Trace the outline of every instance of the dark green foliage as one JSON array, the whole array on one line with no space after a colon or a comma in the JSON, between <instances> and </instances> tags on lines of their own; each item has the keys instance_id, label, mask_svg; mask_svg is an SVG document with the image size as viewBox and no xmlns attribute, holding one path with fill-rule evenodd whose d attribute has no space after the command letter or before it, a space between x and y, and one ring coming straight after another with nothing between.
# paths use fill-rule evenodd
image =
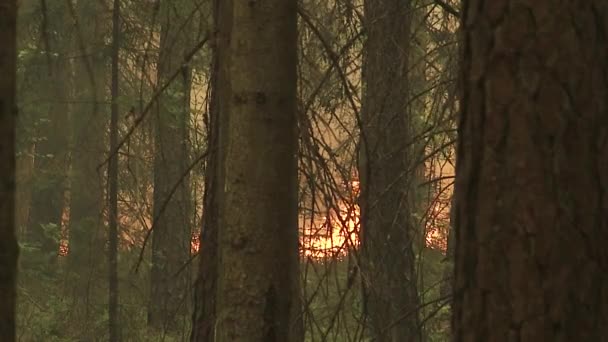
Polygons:
<instances>
[{"instance_id":1,"label":"dark green foliage","mask_svg":"<svg viewBox=\"0 0 608 342\"><path fill-rule=\"evenodd\" d=\"M22 341L72 341L107 340L107 322L108 318L106 301L107 285L104 285L105 271L100 274L81 273L77 275L71 274L67 271L67 259L61 256L58 263L60 269L54 274L50 275L40 270L21 270L18 289L18 329ZM149 284L149 275L144 264L136 275L131 267L138 261L139 250L122 251L119 256L120 263L119 276L121 280L121 314L122 334L124 341L184 341L189 329L187 327L184 332L172 333L149 331L147 324L147 316L145 308L148 304ZM91 285L90 298L80 298L66 282L67 279ZM74 307L75 300L83 300L88 303L86 315ZM190 317L185 315L177 318L188 325Z\"/></svg>"}]
</instances>

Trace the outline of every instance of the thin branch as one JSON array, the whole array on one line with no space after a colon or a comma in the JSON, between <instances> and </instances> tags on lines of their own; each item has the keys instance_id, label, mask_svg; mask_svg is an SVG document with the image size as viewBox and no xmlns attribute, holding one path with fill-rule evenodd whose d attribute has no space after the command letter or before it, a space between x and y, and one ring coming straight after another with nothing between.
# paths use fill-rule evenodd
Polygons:
<instances>
[{"instance_id":1,"label":"thin branch","mask_svg":"<svg viewBox=\"0 0 608 342\"><path fill-rule=\"evenodd\" d=\"M143 260L143 257L146 246L152 232L161 216L164 212L173 195L177 190L182 183L185 178L198 163L205 159L209 153L209 151L205 151L195 160L191 163L178 180L173 186L168 195L163 202L160 207L159 212L154 218L151 226L146 235L142 245L138 260L135 267L135 273L137 273L140 265Z\"/></svg>"},{"instance_id":2,"label":"thin branch","mask_svg":"<svg viewBox=\"0 0 608 342\"><path fill-rule=\"evenodd\" d=\"M102 167L123 147L135 130L143 121L158 98L168 87L182 71L181 67L176 70L162 86L162 87L155 92L150 100L145 107L141 114L137 117L127 133L114 150L111 151L107 157L98 167L99 170ZM206 43L210 39L210 34L208 33L184 58L183 64L187 64L194 56Z\"/></svg>"},{"instance_id":3,"label":"thin branch","mask_svg":"<svg viewBox=\"0 0 608 342\"><path fill-rule=\"evenodd\" d=\"M434 0L435 4L436 4L442 8L443 10L457 18L460 18L460 14L458 10L457 10L452 6L443 0Z\"/></svg>"}]
</instances>

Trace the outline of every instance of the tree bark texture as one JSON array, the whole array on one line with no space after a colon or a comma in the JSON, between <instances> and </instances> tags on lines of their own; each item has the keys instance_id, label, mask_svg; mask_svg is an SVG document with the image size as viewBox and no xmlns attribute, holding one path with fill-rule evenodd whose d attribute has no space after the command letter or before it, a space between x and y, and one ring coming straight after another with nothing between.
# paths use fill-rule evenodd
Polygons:
<instances>
[{"instance_id":1,"label":"tree bark texture","mask_svg":"<svg viewBox=\"0 0 608 342\"><path fill-rule=\"evenodd\" d=\"M155 141L154 174L154 225L152 239L152 258L150 306L148 312L148 322L151 327L167 330L183 331L183 316L190 302L187 294L190 276L183 267L188 261L190 254L191 222L190 213L191 198L189 178L185 172L189 166L188 139L188 129L190 117L191 68L184 64L184 56L191 47L191 34L192 20L189 16L191 7L167 2L162 5L160 10L162 21L158 67L158 79L160 85L164 84L176 70L181 70L180 75L172 82L158 99L154 113Z\"/></svg>"},{"instance_id":2,"label":"tree bark texture","mask_svg":"<svg viewBox=\"0 0 608 342\"><path fill-rule=\"evenodd\" d=\"M513 0L491 1L469 0L463 3L462 107L458 130L459 136L456 178L456 257L453 314L453 341L608 341L608 282L605 277L608 264L608 203L606 196L608 189L608 2L600 0L570 1Z\"/></svg>"},{"instance_id":3,"label":"tree bark texture","mask_svg":"<svg viewBox=\"0 0 608 342\"><path fill-rule=\"evenodd\" d=\"M215 0L213 9L215 32L210 86L211 90L211 99L209 108L208 153L205 176L205 187L204 208L200 239L201 245L199 252L200 261L195 290L195 299L191 342L214 342L216 315L216 298L218 271L218 238L221 215L220 208L224 179L223 162L224 150L220 141L220 131L226 128L226 114L227 94L230 88L225 59L229 44L231 1Z\"/></svg>"},{"instance_id":4,"label":"tree bark texture","mask_svg":"<svg viewBox=\"0 0 608 342\"><path fill-rule=\"evenodd\" d=\"M295 0L273 0L269 1L236 1L232 2L230 42L226 69L230 83L226 109L228 114L226 130L220 129L220 141L225 144L224 178L222 212L222 225L219 232L220 250L216 333L217 341L278 342L303 341L301 318L299 279L297 204L297 158L296 83L297 5Z\"/></svg>"},{"instance_id":5,"label":"tree bark texture","mask_svg":"<svg viewBox=\"0 0 608 342\"><path fill-rule=\"evenodd\" d=\"M419 304L416 281L414 245L416 235L411 215L414 209L413 199L414 153L411 144L412 121L408 113L409 78L408 71L408 60L410 45L411 6L407 1L393 0L386 1L368 0L364 2L367 37L364 48L363 78L364 88L363 92L360 162L361 198L362 273L364 297L364 313L368 320L372 336L377 341L420 341L420 331L417 312Z\"/></svg>"}]
</instances>

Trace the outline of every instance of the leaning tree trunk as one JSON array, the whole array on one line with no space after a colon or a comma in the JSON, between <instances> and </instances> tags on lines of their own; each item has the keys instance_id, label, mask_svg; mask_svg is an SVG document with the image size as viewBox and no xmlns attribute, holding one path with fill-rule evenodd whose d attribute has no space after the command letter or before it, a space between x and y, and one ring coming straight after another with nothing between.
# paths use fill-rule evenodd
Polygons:
<instances>
[{"instance_id":1,"label":"leaning tree trunk","mask_svg":"<svg viewBox=\"0 0 608 342\"><path fill-rule=\"evenodd\" d=\"M408 59L410 44L411 5L407 1L395 0L386 1L366 0L365 5L365 23L367 31L363 69L364 90L362 112L360 173L361 187L362 273L365 306L364 313L368 319L372 337L379 341L420 341L420 330L418 322L418 308L419 304L416 281L414 245L415 229L411 215L414 211L412 182L415 176L413 161L415 156L411 144L413 134L412 121L408 113L409 78L408 73Z\"/></svg>"},{"instance_id":2,"label":"leaning tree trunk","mask_svg":"<svg viewBox=\"0 0 608 342\"><path fill-rule=\"evenodd\" d=\"M190 113L191 68L184 64L184 57L191 45L190 34L191 23L189 6L181 6L179 10L168 4L161 7L162 22L158 68L158 78L160 86L166 83L175 72L181 70L180 75L170 83L165 92L158 97L154 120L155 138L154 175L154 225L152 239L152 256L150 304L148 312L148 323L150 327L165 330L184 331L184 314L189 303L187 293L190 276L183 268L189 260L191 231L190 214L191 201L189 181L186 173L189 163L188 146L188 128Z\"/></svg>"},{"instance_id":3,"label":"leaning tree trunk","mask_svg":"<svg viewBox=\"0 0 608 342\"><path fill-rule=\"evenodd\" d=\"M232 28L226 69L230 83L226 111L228 119L225 141L220 134L220 141L225 142L225 170L222 207L222 225L219 232L219 269L216 336L218 341L278 342L303 341L303 330L301 324L299 276L297 203L297 152L296 89L296 9L296 0L271 0L267 1L233 1L231 14Z\"/></svg>"},{"instance_id":4,"label":"leaning tree trunk","mask_svg":"<svg viewBox=\"0 0 608 342\"><path fill-rule=\"evenodd\" d=\"M9 0L0 5L0 42L2 42L2 53L0 53L0 79L0 295L0 335L3 341L11 342L15 340L16 279L18 250L15 233L15 122L17 113L16 100L16 58L17 54L16 37L17 3L13 0Z\"/></svg>"},{"instance_id":5,"label":"leaning tree trunk","mask_svg":"<svg viewBox=\"0 0 608 342\"><path fill-rule=\"evenodd\" d=\"M464 0L462 24L464 39L462 70L463 89L456 174L456 261L453 311L453 341L605 341L608 334L608 284L606 280L608 228L608 112L608 2L601 0L569 1L530 0L524 1L498 1Z\"/></svg>"}]
</instances>

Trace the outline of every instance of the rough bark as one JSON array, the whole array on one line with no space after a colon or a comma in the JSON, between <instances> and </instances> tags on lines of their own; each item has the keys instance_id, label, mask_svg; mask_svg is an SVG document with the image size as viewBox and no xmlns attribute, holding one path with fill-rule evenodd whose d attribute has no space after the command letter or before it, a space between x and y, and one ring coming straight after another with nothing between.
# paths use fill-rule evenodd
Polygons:
<instances>
[{"instance_id":1,"label":"rough bark","mask_svg":"<svg viewBox=\"0 0 608 342\"><path fill-rule=\"evenodd\" d=\"M0 103L0 294L0 335L3 341L15 341L15 316L16 294L16 281L18 249L15 233L15 124L17 114L16 99L16 58L17 54L16 37L17 3L13 0L9 0L0 4L0 40L2 44L2 50L0 54Z\"/></svg>"},{"instance_id":2,"label":"rough bark","mask_svg":"<svg viewBox=\"0 0 608 342\"><path fill-rule=\"evenodd\" d=\"M605 273L608 266L608 203L605 198L608 191L608 77L608 3L602 0L568 1L514 0L492 1L464 0L462 25L464 40L462 65L463 93L458 132L459 136L456 177L456 261L453 312L453 341L606 341L608 334L608 284Z\"/></svg>"},{"instance_id":3,"label":"rough bark","mask_svg":"<svg viewBox=\"0 0 608 342\"><path fill-rule=\"evenodd\" d=\"M190 276L182 267L188 262L190 254L190 242L191 232L190 207L191 203L189 181L185 173L189 165L188 142L188 127L190 115L190 105L191 71L189 65L183 65L184 57L190 47L191 19L187 18L190 13L187 6L177 7L167 1L161 8L162 22L158 68L158 84L164 84L176 70L181 70L181 75L170 84L167 89L157 100L154 122L155 134L154 179L154 224L152 242L152 259L150 305L148 312L148 325L154 328L168 330L183 330L183 316L188 305L187 292Z\"/></svg>"},{"instance_id":4,"label":"rough bark","mask_svg":"<svg viewBox=\"0 0 608 342\"><path fill-rule=\"evenodd\" d=\"M303 341L303 332L300 319L297 201L297 150L296 91L296 6L296 0L274 0L266 1L232 2L230 44L227 70L231 88L227 96L228 113L225 143L225 178L222 208L222 225L219 232L219 269L216 336L217 341L282 341Z\"/></svg>"},{"instance_id":5,"label":"rough bark","mask_svg":"<svg viewBox=\"0 0 608 342\"><path fill-rule=\"evenodd\" d=\"M412 137L412 121L408 113L409 84L408 79L408 60L410 45L411 6L407 1L393 0L388 1L368 0L364 2L367 39L364 47L362 120L360 157L362 257L362 271L365 311L372 337L377 341L417 341L421 339L417 313L419 304L416 281L414 245L415 229L411 215L414 209L412 181L415 177L413 161L415 154L410 144Z\"/></svg>"}]
</instances>

